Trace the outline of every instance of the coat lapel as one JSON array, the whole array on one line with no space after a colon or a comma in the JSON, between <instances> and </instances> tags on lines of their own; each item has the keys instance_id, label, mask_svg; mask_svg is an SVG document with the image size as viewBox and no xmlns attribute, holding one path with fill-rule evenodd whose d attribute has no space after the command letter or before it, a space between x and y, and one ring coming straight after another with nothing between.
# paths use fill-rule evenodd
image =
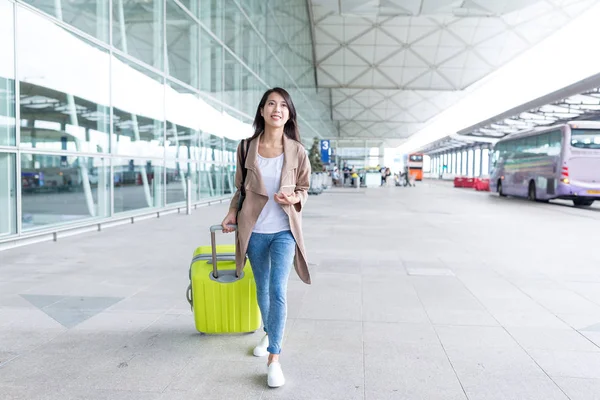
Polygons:
<instances>
[{"instance_id":1,"label":"coat lapel","mask_svg":"<svg viewBox=\"0 0 600 400\"><path fill-rule=\"evenodd\" d=\"M266 189L264 185L258 164L258 149L260 137L251 141L249 146L245 165L248 170L246 188L254 192L268 197ZM284 135L283 138L284 156L284 160L282 168L280 186L294 184L296 183L292 173L298 166L298 156L295 151L293 140Z\"/></svg>"},{"instance_id":2,"label":"coat lapel","mask_svg":"<svg viewBox=\"0 0 600 400\"><path fill-rule=\"evenodd\" d=\"M258 150L259 138L255 138L255 139L251 141L249 146L245 165L248 171L246 179L246 189L261 195L268 197L268 194L260 173L260 170L258 164Z\"/></svg>"},{"instance_id":3,"label":"coat lapel","mask_svg":"<svg viewBox=\"0 0 600 400\"><path fill-rule=\"evenodd\" d=\"M291 174L293 170L297 168L298 164L298 157L295 151L293 140L289 138L284 134L283 136L284 160L281 173L281 177L280 186L292 184L296 183Z\"/></svg>"}]
</instances>

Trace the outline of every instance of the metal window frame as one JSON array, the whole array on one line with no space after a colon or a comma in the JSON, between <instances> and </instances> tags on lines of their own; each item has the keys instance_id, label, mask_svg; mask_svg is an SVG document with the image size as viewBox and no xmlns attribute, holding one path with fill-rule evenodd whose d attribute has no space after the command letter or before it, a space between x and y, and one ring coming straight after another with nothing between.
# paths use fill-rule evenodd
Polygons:
<instances>
[{"instance_id":1,"label":"metal window frame","mask_svg":"<svg viewBox=\"0 0 600 400\"><path fill-rule=\"evenodd\" d=\"M22 182L21 178L22 174L21 167L21 154L20 150L21 136L20 89L19 66L18 61L19 57L18 44L18 7L16 2L13 3L13 24L14 68L15 100L15 137L16 163L15 167L16 202L16 236L20 237L22 233Z\"/></svg>"}]
</instances>

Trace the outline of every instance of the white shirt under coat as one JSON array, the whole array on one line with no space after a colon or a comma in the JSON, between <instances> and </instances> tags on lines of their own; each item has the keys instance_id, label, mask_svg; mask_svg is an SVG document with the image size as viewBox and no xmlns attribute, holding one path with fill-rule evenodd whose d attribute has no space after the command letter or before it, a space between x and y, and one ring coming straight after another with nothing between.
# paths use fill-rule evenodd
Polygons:
<instances>
[{"instance_id":1,"label":"white shirt under coat","mask_svg":"<svg viewBox=\"0 0 600 400\"><path fill-rule=\"evenodd\" d=\"M280 156L273 158L266 158L257 153L257 160L262 179L268 195L268 201L259 216L254 227L253 232L257 233L270 234L277 233L283 231L290 230L289 218L280 205L273 198L275 194L279 191L281 182L281 175L284 159L283 152Z\"/></svg>"}]
</instances>

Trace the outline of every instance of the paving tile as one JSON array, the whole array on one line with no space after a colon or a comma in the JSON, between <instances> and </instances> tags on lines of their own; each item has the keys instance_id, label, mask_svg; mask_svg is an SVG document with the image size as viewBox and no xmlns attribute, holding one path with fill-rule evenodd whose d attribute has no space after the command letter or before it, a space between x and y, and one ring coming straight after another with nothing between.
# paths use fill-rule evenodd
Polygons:
<instances>
[{"instance_id":1,"label":"paving tile","mask_svg":"<svg viewBox=\"0 0 600 400\"><path fill-rule=\"evenodd\" d=\"M0 386L0 393L2 393L3 399L10 400L57 400L61 399L78 400L161 400L161 393L136 392L119 390L112 390L78 389L61 387L46 387L41 391L37 388L30 386Z\"/></svg>"},{"instance_id":2,"label":"paving tile","mask_svg":"<svg viewBox=\"0 0 600 400\"><path fill-rule=\"evenodd\" d=\"M565 351L551 350L530 350L529 353L538 364L552 377L562 377L583 378L600 379L600 352Z\"/></svg>"},{"instance_id":3,"label":"paving tile","mask_svg":"<svg viewBox=\"0 0 600 400\"><path fill-rule=\"evenodd\" d=\"M347 320L361 321L361 295L360 280L359 276L336 274L322 274L315 283L309 294L305 296L301 310L299 314L299 318L310 319Z\"/></svg>"},{"instance_id":4,"label":"paving tile","mask_svg":"<svg viewBox=\"0 0 600 400\"><path fill-rule=\"evenodd\" d=\"M384 347L389 344L404 343L432 345L439 345L439 340L433 326L427 323L396 323L374 322L363 322L363 335L365 343L374 344Z\"/></svg>"},{"instance_id":5,"label":"paving tile","mask_svg":"<svg viewBox=\"0 0 600 400\"><path fill-rule=\"evenodd\" d=\"M493 317L503 326L510 327L533 328L560 329L569 330L573 329L569 325L554 315L548 312L520 312L492 312Z\"/></svg>"},{"instance_id":6,"label":"paving tile","mask_svg":"<svg viewBox=\"0 0 600 400\"><path fill-rule=\"evenodd\" d=\"M562 390L568 395L571 400L600 400L600 379L573 378L565 377L555 377L553 379Z\"/></svg>"},{"instance_id":7,"label":"paving tile","mask_svg":"<svg viewBox=\"0 0 600 400\"><path fill-rule=\"evenodd\" d=\"M266 400L274 399L297 400L345 400L364 399L365 379L363 367L337 366L329 365L292 363L286 364L281 363L286 377L286 385L276 389L267 388L262 395L261 399ZM257 383L263 385L266 380L266 368L264 375L257 378Z\"/></svg>"},{"instance_id":8,"label":"paving tile","mask_svg":"<svg viewBox=\"0 0 600 400\"><path fill-rule=\"evenodd\" d=\"M582 334L574 330L535 328L530 328L508 327L507 329L516 341L527 350L533 349L546 350L571 351L596 352L600 351L599 348Z\"/></svg>"},{"instance_id":9,"label":"paving tile","mask_svg":"<svg viewBox=\"0 0 600 400\"><path fill-rule=\"evenodd\" d=\"M103 312L92 317L73 328L74 330L89 331L131 331L133 332L142 330L146 328L156 321L163 314L153 313L125 312Z\"/></svg>"},{"instance_id":10,"label":"paving tile","mask_svg":"<svg viewBox=\"0 0 600 400\"><path fill-rule=\"evenodd\" d=\"M487 310L451 310L437 309L427 308L427 314L431 322L435 325L462 325L485 326L499 326L498 322Z\"/></svg>"},{"instance_id":11,"label":"paving tile","mask_svg":"<svg viewBox=\"0 0 600 400\"><path fill-rule=\"evenodd\" d=\"M437 325L435 329L443 346L454 347L481 348L486 349L497 348L518 349L518 344L503 327L483 326L443 326Z\"/></svg>"},{"instance_id":12,"label":"paving tile","mask_svg":"<svg viewBox=\"0 0 600 400\"><path fill-rule=\"evenodd\" d=\"M494 348L477 348L465 346L453 347L455 346L444 346L451 363L462 383L466 379L479 379L483 377L493 377L500 378L513 375L528 376L536 377L545 376L544 372L536 363L524 350L515 347L507 348L498 347Z\"/></svg>"},{"instance_id":13,"label":"paving tile","mask_svg":"<svg viewBox=\"0 0 600 400\"><path fill-rule=\"evenodd\" d=\"M362 322L349 321L296 320L293 328L288 335L284 351L285 359L289 358L301 363L307 364L312 363L324 365L346 365L359 367L363 366L363 345Z\"/></svg>"},{"instance_id":14,"label":"paving tile","mask_svg":"<svg viewBox=\"0 0 600 400\"><path fill-rule=\"evenodd\" d=\"M477 379L461 379L465 390L469 400L522 400L526 399L561 400L568 400L569 398L553 380L547 377L537 377L514 375L507 375L500 377L481 377Z\"/></svg>"}]
</instances>

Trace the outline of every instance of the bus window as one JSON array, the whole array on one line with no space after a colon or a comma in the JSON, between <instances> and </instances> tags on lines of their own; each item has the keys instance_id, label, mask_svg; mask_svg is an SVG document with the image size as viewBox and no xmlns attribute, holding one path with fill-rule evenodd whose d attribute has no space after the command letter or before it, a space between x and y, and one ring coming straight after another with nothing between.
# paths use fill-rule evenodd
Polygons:
<instances>
[{"instance_id":1,"label":"bus window","mask_svg":"<svg viewBox=\"0 0 600 400\"><path fill-rule=\"evenodd\" d=\"M600 149L600 130L592 129L573 129L571 132L571 146L578 148L593 149Z\"/></svg>"},{"instance_id":2,"label":"bus window","mask_svg":"<svg viewBox=\"0 0 600 400\"><path fill-rule=\"evenodd\" d=\"M550 135L547 133L540 135L537 138L537 146L539 154L548 154L549 147L550 141Z\"/></svg>"},{"instance_id":3,"label":"bus window","mask_svg":"<svg viewBox=\"0 0 600 400\"><path fill-rule=\"evenodd\" d=\"M559 155L560 153L561 147L562 135L561 131L554 131L549 134L549 150L548 154L551 155Z\"/></svg>"},{"instance_id":4,"label":"bus window","mask_svg":"<svg viewBox=\"0 0 600 400\"><path fill-rule=\"evenodd\" d=\"M525 139L526 141L525 152L527 153L534 154L538 152L536 152L537 144L537 139L534 135L533 137L529 137Z\"/></svg>"}]
</instances>

